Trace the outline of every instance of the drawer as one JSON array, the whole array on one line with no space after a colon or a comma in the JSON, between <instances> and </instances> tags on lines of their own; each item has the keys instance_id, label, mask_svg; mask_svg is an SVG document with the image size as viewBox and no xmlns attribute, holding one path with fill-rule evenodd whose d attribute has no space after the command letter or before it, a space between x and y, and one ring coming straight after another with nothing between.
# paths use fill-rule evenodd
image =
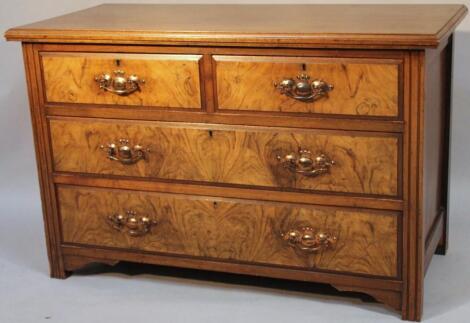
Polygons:
<instances>
[{"instance_id":1,"label":"drawer","mask_svg":"<svg viewBox=\"0 0 470 323\"><path fill-rule=\"evenodd\" d=\"M54 167L54 171L132 176L176 180L264 187L279 189L310 190L396 196L398 192L397 182L399 163L398 153L401 143L399 135L335 131L322 131L280 128L191 124L156 122L65 118L51 118L50 125Z\"/></svg>"},{"instance_id":2,"label":"drawer","mask_svg":"<svg viewBox=\"0 0 470 323\"><path fill-rule=\"evenodd\" d=\"M217 98L218 110L247 110L269 112L333 114L341 115L387 117L393 117L397 118L400 114L400 99L399 77L401 70L401 60L393 59L324 58L318 57L278 57L256 56L213 56L216 72Z\"/></svg>"},{"instance_id":3,"label":"drawer","mask_svg":"<svg viewBox=\"0 0 470 323\"><path fill-rule=\"evenodd\" d=\"M222 260L324 270L397 277L397 251L398 217L392 213L312 207L302 207L285 204L272 204L234 200L219 200L206 197L193 197L155 193L58 186L58 194L63 235L63 242L77 244L128 249Z\"/></svg>"},{"instance_id":4,"label":"drawer","mask_svg":"<svg viewBox=\"0 0 470 323\"><path fill-rule=\"evenodd\" d=\"M46 101L53 103L108 104L117 105L142 106L168 108L201 108L201 89L199 73L199 67L200 55L175 55L141 54L87 53L43 52L41 58Z\"/></svg>"}]
</instances>

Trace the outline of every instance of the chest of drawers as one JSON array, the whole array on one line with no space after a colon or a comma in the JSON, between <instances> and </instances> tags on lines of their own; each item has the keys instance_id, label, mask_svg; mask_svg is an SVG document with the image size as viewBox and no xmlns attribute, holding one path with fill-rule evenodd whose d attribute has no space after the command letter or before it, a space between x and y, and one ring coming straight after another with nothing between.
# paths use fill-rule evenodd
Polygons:
<instances>
[{"instance_id":1,"label":"chest of drawers","mask_svg":"<svg viewBox=\"0 0 470 323\"><path fill-rule=\"evenodd\" d=\"M51 276L59 279L91 262L131 261L332 284L337 290L363 292L401 313L404 320L421 320L424 276L434 253L445 253L448 238L447 185L453 30L466 13L465 6L454 5L336 6L332 5L258 6L235 6L105 5L9 30L6 39L22 41L36 147Z\"/></svg>"}]
</instances>

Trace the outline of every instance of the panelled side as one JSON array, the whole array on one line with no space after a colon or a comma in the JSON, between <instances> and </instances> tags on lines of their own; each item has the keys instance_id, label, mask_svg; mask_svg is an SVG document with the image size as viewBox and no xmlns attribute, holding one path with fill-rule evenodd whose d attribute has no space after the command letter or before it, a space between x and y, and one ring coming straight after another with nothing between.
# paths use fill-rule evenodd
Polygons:
<instances>
[{"instance_id":1,"label":"panelled side","mask_svg":"<svg viewBox=\"0 0 470 323\"><path fill-rule=\"evenodd\" d=\"M424 227L426 235L426 269L429 264L439 242L439 251L443 254L447 247L447 200L449 144L449 136L451 81L452 47L452 38L450 38L447 45L442 48L426 51L424 111L424 131L423 190L423 205Z\"/></svg>"}]
</instances>

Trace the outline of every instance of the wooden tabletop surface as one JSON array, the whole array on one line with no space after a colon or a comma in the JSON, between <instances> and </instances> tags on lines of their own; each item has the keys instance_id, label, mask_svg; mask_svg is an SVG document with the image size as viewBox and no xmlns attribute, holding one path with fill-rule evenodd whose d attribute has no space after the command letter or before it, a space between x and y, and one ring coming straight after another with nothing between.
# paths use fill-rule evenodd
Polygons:
<instances>
[{"instance_id":1,"label":"wooden tabletop surface","mask_svg":"<svg viewBox=\"0 0 470 323\"><path fill-rule=\"evenodd\" d=\"M106 4L73 13L8 30L4 36L9 40L15 40L39 42L74 42L111 43L169 43L242 44L259 43L279 45L296 44L300 46L317 45L330 47L351 45L385 47L434 47L453 30L468 11L464 5L164 5L142 4Z\"/></svg>"}]
</instances>

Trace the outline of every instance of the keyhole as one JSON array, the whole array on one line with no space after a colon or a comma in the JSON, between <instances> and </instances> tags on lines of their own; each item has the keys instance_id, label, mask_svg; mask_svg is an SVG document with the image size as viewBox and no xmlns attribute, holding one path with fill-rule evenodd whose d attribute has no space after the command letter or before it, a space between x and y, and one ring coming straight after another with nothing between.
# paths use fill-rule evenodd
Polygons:
<instances>
[{"instance_id":1,"label":"keyhole","mask_svg":"<svg viewBox=\"0 0 470 323\"><path fill-rule=\"evenodd\" d=\"M212 138L213 136L213 131L211 130L208 131L210 137Z\"/></svg>"},{"instance_id":2,"label":"keyhole","mask_svg":"<svg viewBox=\"0 0 470 323\"><path fill-rule=\"evenodd\" d=\"M115 62L117 67L118 65L118 68L121 64L121 60L120 59L116 59Z\"/></svg>"},{"instance_id":3,"label":"keyhole","mask_svg":"<svg viewBox=\"0 0 470 323\"><path fill-rule=\"evenodd\" d=\"M302 71L306 71L306 64L304 63L302 63L301 66Z\"/></svg>"}]
</instances>

